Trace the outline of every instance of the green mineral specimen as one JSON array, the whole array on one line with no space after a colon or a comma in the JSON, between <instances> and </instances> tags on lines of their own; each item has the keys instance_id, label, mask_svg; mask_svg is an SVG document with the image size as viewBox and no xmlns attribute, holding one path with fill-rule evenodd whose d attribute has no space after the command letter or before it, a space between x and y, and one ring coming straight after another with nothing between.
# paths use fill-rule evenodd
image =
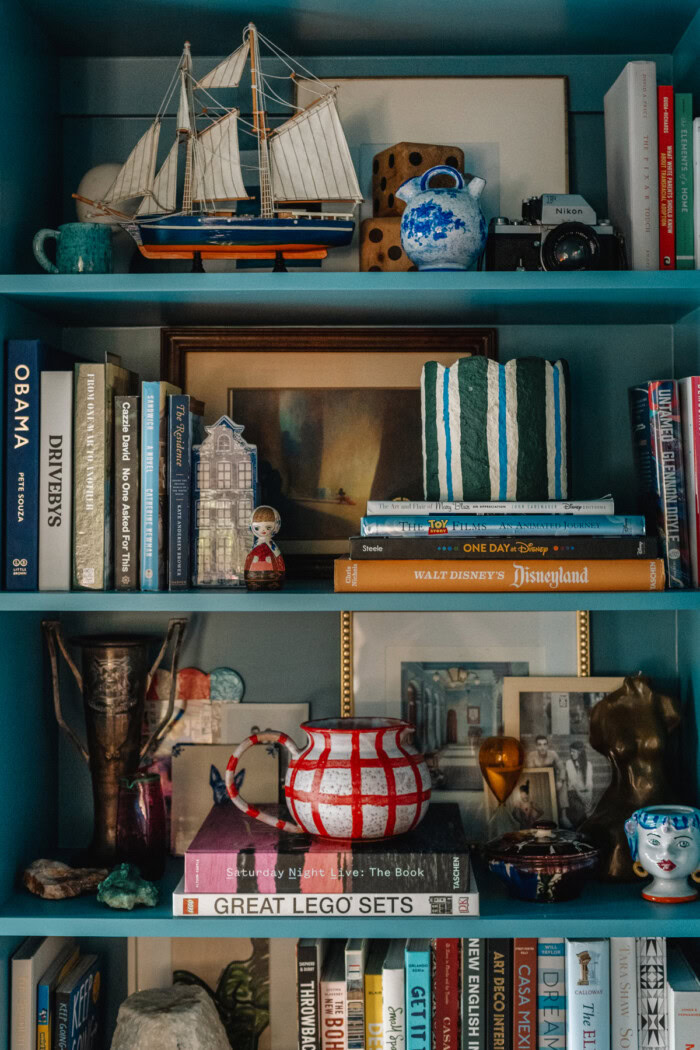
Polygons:
<instances>
[{"instance_id":1,"label":"green mineral specimen","mask_svg":"<svg viewBox=\"0 0 700 1050\"><path fill-rule=\"evenodd\" d=\"M112 870L105 880L100 883L97 892L97 900L112 908L119 909L132 910L136 904L141 904L152 908L158 903L158 889L154 884L143 879L135 866L128 863L123 863Z\"/></svg>"}]
</instances>

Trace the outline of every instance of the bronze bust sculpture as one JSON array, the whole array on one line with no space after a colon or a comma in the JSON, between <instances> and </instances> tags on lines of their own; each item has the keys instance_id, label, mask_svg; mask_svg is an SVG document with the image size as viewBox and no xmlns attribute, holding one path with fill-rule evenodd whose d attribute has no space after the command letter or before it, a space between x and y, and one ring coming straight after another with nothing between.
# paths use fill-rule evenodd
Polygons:
<instances>
[{"instance_id":1,"label":"bronze bust sculpture","mask_svg":"<svg viewBox=\"0 0 700 1050\"><path fill-rule=\"evenodd\" d=\"M590 816L580 828L601 851L601 877L619 880L630 880L634 878L631 858L624 831L625 820L636 810L649 805L677 802L667 772L667 753L670 735L680 724L680 705L678 700L653 691L646 676L636 675L626 677L621 687L597 703L591 712L590 741L592 747L609 758L612 766L612 781Z\"/></svg>"}]
</instances>

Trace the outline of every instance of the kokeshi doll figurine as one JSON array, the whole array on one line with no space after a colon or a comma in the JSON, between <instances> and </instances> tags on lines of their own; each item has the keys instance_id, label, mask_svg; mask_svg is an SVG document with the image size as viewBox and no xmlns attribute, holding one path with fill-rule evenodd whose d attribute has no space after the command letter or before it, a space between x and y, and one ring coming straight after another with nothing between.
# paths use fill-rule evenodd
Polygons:
<instances>
[{"instance_id":1,"label":"kokeshi doll figurine","mask_svg":"<svg viewBox=\"0 0 700 1050\"><path fill-rule=\"evenodd\" d=\"M251 521L250 528L255 538L255 544L245 560L244 577L248 590L275 590L281 588L285 573L285 564L280 550L273 538L280 531L281 519L277 510L267 505L261 505L254 510Z\"/></svg>"},{"instance_id":2,"label":"kokeshi doll figurine","mask_svg":"<svg viewBox=\"0 0 700 1050\"><path fill-rule=\"evenodd\" d=\"M645 899L659 903L681 903L696 900L699 895L697 889L688 883L689 876L696 883L700 882L700 810L681 805L647 807L638 810L625 822L625 830L633 860L635 874L643 878L653 875L653 881L641 891Z\"/></svg>"}]
</instances>

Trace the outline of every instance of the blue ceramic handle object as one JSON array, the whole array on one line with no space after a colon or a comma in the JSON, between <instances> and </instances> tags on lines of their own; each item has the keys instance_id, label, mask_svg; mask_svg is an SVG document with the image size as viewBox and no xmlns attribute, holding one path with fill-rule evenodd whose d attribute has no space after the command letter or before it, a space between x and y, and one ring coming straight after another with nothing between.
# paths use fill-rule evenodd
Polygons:
<instances>
[{"instance_id":1,"label":"blue ceramic handle object","mask_svg":"<svg viewBox=\"0 0 700 1050\"><path fill-rule=\"evenodd\" d=\"M434 175L441 174L446 174L452 176L455 181L455 189L462 190L465 185L464 179L460 172L454 168L447 165L437 165L426 171L422 176L420 182L420 188L421 192L425 192L428 188L430 180Z\"/></svg>"},{"instance_id":2,"label":"blue ceramic handle object","mask_svg":"<svg viewBox=\"0 0 700 1050\"><path fill-rule=\"evenodd\" d=\"M44 249L44 243L49 238L55 238L57 242L61 237L60 231L47 228L43 228L38 231L34 237L33 242L33 251L36 259L43 268L50 273L55 274L59 273L58 267L50 261Z\"/></svg>"}]
</instances>

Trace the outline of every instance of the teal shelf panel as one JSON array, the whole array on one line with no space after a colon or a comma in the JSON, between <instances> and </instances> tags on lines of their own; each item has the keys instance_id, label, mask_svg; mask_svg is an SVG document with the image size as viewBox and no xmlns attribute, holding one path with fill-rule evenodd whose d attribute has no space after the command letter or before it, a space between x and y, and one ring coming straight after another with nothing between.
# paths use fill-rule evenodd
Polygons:
<instances>
[{"instance_id":1,"label":"teal shelf panel","mask_svg":"<svg viewBox=\"0 0 700 1050\"><path fill-rule=\"evenodd\" d=\"M23 594L0 592L0 612L165 612L169 613L206 612L289 612L391 611L567 611L583 609L606 611L669 611L700 608L700 591L630 592L526 593L471 593L449 594L414 593L334 594L328 581L291 582L280 592L249 593L244 590L181 591L150 594L135 592L35 592Z\"/></svg>"},{"instance_id":2,"label":"teal shelf panel","mask_svg":"<svg viewBox=\"0 0 700 1050\"><path fill-rule=\"evenodd\" d=\"M0 296L45 316L55 322L72 326L168 325L193 323L222 324L429 324L675 324L700 306L700 271L653 272L519 273L490 272L444 273L335 273L309 269L303 273L162 274L116 275L0 275Z\"/></svg>"},{"instance_id":3,"label":"teal shelf panel","mask_svg":"<svg viewBox=\"0 0 700 1050\"><path fill-rule=\"evenodd\" d=\"M529 936L700 936L700 907L696 904L665 906L642 901L637 885L610 886L591 882L579 899L554 905L539 905L513 900L493 878L482 875L481 916L472 918L413 918L385 916L358 918L311 916L288 918L173 918L169 896L181 872L177 863L161 885L163 902L153 909L138 908L132 912L113 912L92 898L55 902L41 900L22 890L0 906L0 931L7 935L139 936L334 937L476 936Z\"/></svg>"}]
</instances>

